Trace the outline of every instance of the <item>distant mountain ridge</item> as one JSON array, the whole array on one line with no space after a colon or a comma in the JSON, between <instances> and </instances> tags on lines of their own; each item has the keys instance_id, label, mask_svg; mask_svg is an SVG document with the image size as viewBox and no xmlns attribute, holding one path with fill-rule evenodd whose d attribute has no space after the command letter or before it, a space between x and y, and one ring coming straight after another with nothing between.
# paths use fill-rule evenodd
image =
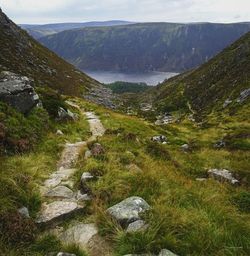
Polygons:
<instances>
[{"instance_id":1,"label":"distant mountain ridge","mask_svg":"<svg viewBox=\"0 0 250 256\"><path fill-rule=\"evenodd\" d=\"M96 27L65 31L52 35L41 38L38 40L47 47L82 70L88 69L93 70L132 72L162 71L173 72L180 72L197 67L210 59L218 53L250 30L250 23L221 24L207 23L193 23L189 24L167 23L136 23L136 24L108 27Z\"/></svg>"},{"instance_id":2,"label":"distant mountain ridge","mask_svg":"<svg viewBox=\"0 0 250 256\"><path fill-rule=\"evenodd\" d=\"M20 24L20 27L24 29L32 36L36 39L40 38L47 35L51 35L57 33L67 30L76 29L87 27L111 26L116 26L123 25L132 24L133 22L118 20L111 20L109 21L99 21L83 22L73 23L75 22L67 23L55 23L39 25L34 24Z\"/></svg>"}]
</instances>

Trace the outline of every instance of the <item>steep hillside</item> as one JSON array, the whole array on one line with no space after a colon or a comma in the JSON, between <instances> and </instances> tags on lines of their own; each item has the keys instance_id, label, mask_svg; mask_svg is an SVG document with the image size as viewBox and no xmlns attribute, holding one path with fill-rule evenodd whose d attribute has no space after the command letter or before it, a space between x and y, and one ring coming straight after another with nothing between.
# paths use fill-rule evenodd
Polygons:
<instances>
[{"instance_id":1,"label":"steep hillside","mask_svg":"<svg viewBox=\"0 0 250 256\"><path fill-rule=\"evenodd\" d=\"M250 30L250 23L226 24L212 24L208 23L194 24L153 23L142 23L123 26L109 27L86 28L61 32L57 34L41 38L40 42L82 70L86 69L95 70L108 70L138 72L155 70L160 71L183 71L191 68L196 67L205 62L231 43Z\"/></svg>"},{"instance_id":2,"label":"steep hillside","mask_svg":"<svg viewBox=\"0 0 250 256\"><path fill-rule=\"evenodd\" d=\"M115 26L122 25L131 24L132 22L116 20L111 20L113 21L102 21L104 22L98 21L89 22L75 23L57 23L53 24L37 25L21 24L20 26L24 29L32 36L36 39L40 38L44 36L50 35L67 30L75 29L79 28L88 27L110 26Z\"/></svg>"},{"instance_id":3,"label":"steep hillside","mask_svg":"<svg viewBox=\"0 0 250 256\"><path fill-rule=\"evenodd\" d=\"M160 109L166 111L170 111L184 109L188 109L198 114L209 113L212 111L232 112L239 107L245 105L241 103L249 103L250 87L250 33L248 33L233 44L208 62L197 69L178 76L152 89L147 97L153 97L153 100Z\"/></svg>"},{"instance_id":4,"label":"steep hillside","mask_svg":"<svg viewBox=\"0 0 250 256\"><path fill-rule=\"evenodd\" d=\"M76 69L70 64L58 57L57 55L41 45L32 38L24 31L12 22L0 9L0 43L1 47L0 56L0 71L4 70L27 76L30 78L34 79L36 86L47 86L57 90L62 93L73 95L81 95L87 88L91 88L95 86L100 87L99 83Z\"/></svg>"}]
</instances>

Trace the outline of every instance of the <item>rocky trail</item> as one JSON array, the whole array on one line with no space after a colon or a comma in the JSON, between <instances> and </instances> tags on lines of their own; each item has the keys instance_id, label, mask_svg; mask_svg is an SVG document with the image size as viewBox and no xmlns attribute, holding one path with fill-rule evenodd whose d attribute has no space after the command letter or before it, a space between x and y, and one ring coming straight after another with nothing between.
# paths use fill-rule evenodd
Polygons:
<instances>
[{"instance_id":1,"label":"rocky trail","mask_svg":"<svg viewBox=\"0 0 250 256\"><path fill-rule=\"evenodd\" d=\"M87 140L74 143L66 143L66 144L57 165L57 170L46 180L41 188L42 197L44 202L36 219L37 224L47 231L57 236L63 245L76 245L81 249L88 252L89 256L109 256L113 255L111 247L98 233L98 229L95 223L87 223L78 221L73 217L84 216L86 207L86 201L92 200L91 193L88 188L87 182L96 178L89 173L84 172L81 177L81 190L75 191L73 176L76 171L75 166L78 160L79 156L85 152L85 159L103 153L103 149L101 144L95 142L97 138L104 135L105 129L97 115L92 112L86 112L73 102L66 102L72 107L78 109L81 115L85 115L89 124L91 135ZM132 196L107 209L107 214L111 216L127 233L141 232L146 231L149 226L141 217L140 215L151 208L145 200L137 196ZM160 256L169 255L175 255L170 251L165 249L160 252ZM91 150L87 150L87 146L88 142L94 143ZM70 254L59 252L57 256L70 255L75 256L74 254ZM71 221L70 225L63 225L69 223Z\"/></svg>"},{"instance_id":2,"label":"rocky trail","mask_svg":"<svg viewBox=\"0 0 250 256\"><path fill-rule=\"evenodd\" d=\"M96 225L93 223L81 223L79 222L67 229L63 228L62 224L66 221L73 219L76 214L84 214L85 208L85 201L90 200L90 196L87 194L82 194L81 191L74 191L73 185L74 187L73 175L76 171L75 166L80 154L82 154L86 146L88 141L95 141L98 137L104 135L105 129L97 116L92 112L85 112L72 102L67 102L73 107L77 108L81 114L86 116L89 123L90 129L92 135L88 140L74 143L66 143L60 159L57 165L57 170L46 180L41 188L41 191L44 202L40 211L36 219L36 223L45 229L47 229L58 237L64 245L69 244L76 244L80 248L89 252L90 255L111 255L109 247L103 239L98 236L98 231Z\"/></svg>"}]
</instances>

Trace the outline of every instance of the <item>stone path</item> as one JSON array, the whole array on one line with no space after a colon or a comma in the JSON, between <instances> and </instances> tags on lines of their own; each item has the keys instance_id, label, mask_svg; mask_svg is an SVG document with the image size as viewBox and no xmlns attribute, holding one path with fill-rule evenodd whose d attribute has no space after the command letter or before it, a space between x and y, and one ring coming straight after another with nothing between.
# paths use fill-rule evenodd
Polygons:
<instances>
[{"instance_id":1,"label":"stone path","mask_svg":"<svg viewBox=\"0 0 250 256\"><path fill-rule=\"evenodd\" d=\"M76 170L74 168L79 156L87 145L87 141L92 141L97 139L97 137L101 136L105 133L105 129L97 116L92 112L85 112L77 105L71 102L66 102L71 106L76 108L80 111L81 115L85 115L87 117L92 135L88 140L75 143L67 143L62 153L57 165L57 170L53 173L50 176L41 187L41 192L45 202L43 204L35 222L45 228L53 229L60 224L78 214L84 214L85 204L84 198L90 199L86 196L79 196L79 191L73 191L73 187L74 183L72 177ZM82 223L78 223L66 230L59 231L61 232L56 234L60 240L65 244L69 243L73 243L86 250L93 256L98 255L111 255L109 247L106 243L98 234L98 230L94 223L90 223L86 224Z\"/></svg>"}]
</instances>

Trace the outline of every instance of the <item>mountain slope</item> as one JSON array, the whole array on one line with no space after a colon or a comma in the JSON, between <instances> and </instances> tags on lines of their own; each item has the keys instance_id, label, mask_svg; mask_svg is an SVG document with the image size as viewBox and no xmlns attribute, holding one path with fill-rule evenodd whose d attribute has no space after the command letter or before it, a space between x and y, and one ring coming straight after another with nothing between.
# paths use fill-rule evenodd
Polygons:
<instances>
[{"instance_id":1,"label":"mountain slope","mask_svg":"<svg viewBox=\"0 0 250 256\"><path fill-rule=\"evenodd\" d=\"M182 109L187 109L188 107L199 114L204 113L209 113L212 111L225 111L225 109L236 109L244 103L249 102L248 96L250 95L250 33L248 33L242 37L211 60L197 69L183 74L171 79L151 90L151 93L146 97L153 97L153 101L157 104L160 109L167 111Z\"/></svg>"},{"instance_id":2,"label":"mountain slope","mask_svg":"<svg viewBox=\"0 0 250 256\"><path fill-rule=\"evenodd\" d=\"M79 28L88 27L110 26L115 26L122 25L131 24L132 22L116 20L112 20L110 21L95 21L91 22L73 23L58 23L52 24L38 25L20 24L20 26L24 29L32 36L36 39L40 38L44 36L50 35L67 30L75 29Z\"/></svg>"},{"instance_id":3,"label":"mountain slope","mask_svg":"<svg viewBox=\"0 0 250 256\"><path fill-rule=\"evenodd\" d=\"M81 69L100 70L109 70L133 72L149 71L153 70L162 71L183 71L191 68L196 67L205 62L231 43L250 30L250 23L226 24L212 24L208 23L194 24L153 23L143 23L123 26L109 27L86 28L66 31L46 37L40 38L40 42L61 56Z\"/></svg>"},{"instance_id":4,"label":"mountain slope","mask_svg":"<svg viewBox=\"0 0 250 256\"><path fill-rule=\"evenodd\" d=\"M57 90L62 93L73 95L80 95L88 88L95 86L100 87L99 83L76 69L70 64L58 57L58 56L41 45L32 38L24 31L12 22L0 9L0 43L1 47L0 56L0 71L6 70L33 78L36 86L47 86Z\"/></svg>"}]
</instances>

